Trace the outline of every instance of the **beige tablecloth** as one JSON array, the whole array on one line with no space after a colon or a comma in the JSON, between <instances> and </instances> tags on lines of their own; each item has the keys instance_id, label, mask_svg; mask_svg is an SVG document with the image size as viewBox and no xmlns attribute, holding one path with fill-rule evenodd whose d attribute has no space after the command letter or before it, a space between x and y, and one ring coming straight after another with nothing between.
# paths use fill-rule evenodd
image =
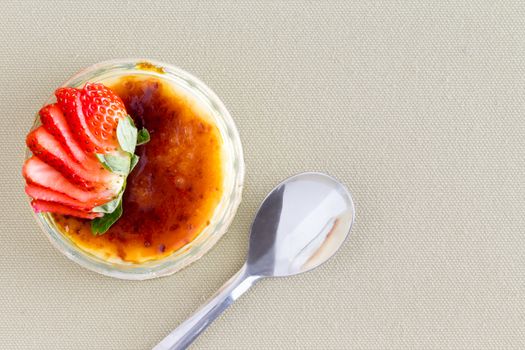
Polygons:
<instances>
[{"instance_id":1,"label":"beige tablecloth","mask_svg":"<svg viewBox=\"0 0 525 350\"><path fill-rule=\"evenodd\" d=\"M303 170L323 170L343 180L354 193L358 218L350 239L335 258L318 270L293 278L263 281L234 305L193 345L197 349L525 349L525 3L521 1L422 1L258 2L86 1L3 1L0 5L0 135L1 162L0 349L148 349L184 319L241 266L246 251L250 221L265 194L281 179ZM210 253L192 266L171 277L142 282L122 281L101 276L79 267L55 250L36 226L24 196L20 173L25 135L32 122L32 116L56 86L78 70L104 59L147 57L180 66L201 78L223 99L237 123L244 146L247 171L244 199L230 231Z\"/></svg>"}]
</instances>

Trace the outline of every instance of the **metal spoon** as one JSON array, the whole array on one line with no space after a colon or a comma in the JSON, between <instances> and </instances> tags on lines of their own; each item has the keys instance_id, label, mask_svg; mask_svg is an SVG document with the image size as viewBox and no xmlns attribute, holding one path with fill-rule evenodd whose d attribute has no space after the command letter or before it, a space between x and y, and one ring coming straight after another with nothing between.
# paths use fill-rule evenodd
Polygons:
<instances>
[{"instance_id":1,"label":"metal spoon","mask_svg":"<svg viewBox=\"0 0 525 350\"><path fill-rule=\"evenodd\" d=\"M354 219L354 206L350 194L342 184L330 176L320 173L301 173L285 180L280 184L266 197L258 211L251 228L251 234L247 261L237 274L232 277L209 301L159 343L153 350L164 350L185 349L230 305L251 287L258 280L265 277L288 276L308 271L322 264L335 254L347 237Z\"/></svg>"}]
</instances>

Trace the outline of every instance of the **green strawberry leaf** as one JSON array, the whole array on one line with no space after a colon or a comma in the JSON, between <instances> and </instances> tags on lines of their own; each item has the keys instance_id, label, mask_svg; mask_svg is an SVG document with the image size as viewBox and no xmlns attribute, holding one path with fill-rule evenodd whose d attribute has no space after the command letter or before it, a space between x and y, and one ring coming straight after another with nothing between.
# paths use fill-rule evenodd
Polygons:
<instances>
[{"instance_id":1,"label":"green strawberry leaf","mask_svg":"<svg viewBox=\"0 0 525 350\"><path fill-rule=\"evenodd\" d=\"M134 154L136 146L146 143L150 140L150 135L147 129L143 128L138 132L131 117L127 116L126 118L119 120L117 127L117 139L121 149L126 152L121 151L105 154L96 154L96 156L105 168L115 173L123 175L127 177L129 174L139 162L139 156ZM96 207L92 209L93 212L104 213L104 217L96 218L91 221L91 230L94 235L102 235L120 218L123 212L123 207L122 200L126 184L125 180L116 198L102 205Z\"/></svg>"},{"instance_id":2,"label":"green strawberry leaf","mask_svg":"<svg viewBox=\"0 0 525 350\"><path fill-rule=\"evenodd\" d=\"M104 213L113 213L119 204L121 199L120 196L113 200L108 202L104 204L93 208L91 212Z\"/></svg>"},{"instance_id":3,"label":"green strawberry leaf","mask_svg":"<svg viewBox=\"0 0 525 350\"><path fill-rule=\"evenodd\" d=\"M92 210L93 212L104 213L108 214L112 213L116 210L122 199L123 191L121 191L118 196L114 199L102 205L93 208Z\"/></svg>"},{"instance_id":4,"label":"green strawberry leaf","mask_svg":"<svg viewBox=\"0 0 525 350\"><path fill-rule=\"evenodd\" d=\"M116 132L118 141L122 149L130 154L134 153L137 141L137 136L138 132L136 127L135 127L132 119L128 116L123 119L120 119L118 123Z\"/></svg>"},{"instance_id":5,"label":"green strawberry leaf","mask_svg":"<svg viewBox=\"0 0 525 350\"><path fill-rule=\"evenodd\" d=\"M137 146L142 145L150 141L150 135L147 129L146 128L142 128L142 129L138 131L137 140Z\"/></svg>"},{"instance_id":6,"label":"green strawberry leaf","mask_svg":"<svg viewBox=\"0 0 525 350\"><path fill-rule=\"evenodd\" d=\"M114 199L99 206L93 208L92 210L93 212L108 213L112 213L115 211L122 199L126 185L126 181L124 180L122 184L122 186L118 194Z\"/></svg>"},{"instance_id":7,"label":"green strawberry leaf","mask_svg":"<svg viewBox=\"0 0 525 350\"><path fill-rule=\"evenodd\" d=\"M105 159L104 154L101 154L95 153L95 155L100 162L103 166L106 169L110 171L111 171L111 169L106 163Z\"/></svg>"},{"instance_id":8,"label":"green strawberry leaf","mask_svg":"<svg viewBox=\"0 0 525 350\"><path fill-rule=\"evenodd\" d=\"M136 165L137 165L140 158L138 155L134 154L131 158L130 170L128 171L131 173Z\"/></svg>"},{"instance_id":9,"label":"green strawberry leaf","mask_svg":"<svg viewBox=\"0 0 525 350\"><path fill-rule=\"evenodd\" d=\"M122 202L123 201L119 200L118 204L114 211L110 213L107 213L102 217L91 220L91 230L94 235L101 235L105 233L121 216L123 212Z\"/></svg>"},{"instance_id":10,"label":"green strawberry leaf","mask_svg":"<svg viewBox=\"0 0 525 350\"><path fill-rule=\"evenodd\" d=\"M118 195L115 199L100 206L93 208L93 212L101 212L105 213L103 217L93 219L91 222L91 230L93 235L101 235L105 233L121 216L123 212L122 200L126 185L126 181L125 180Z\"/></svg>"},{"instance_id":11,"label":"green strawberry leaf","mask_svg":"<svg viewBox=\"0 0 525 350\"><path fill-rule=\"evenodd\" d=\"M112 172L121 174L126 175L130 172L131 157L127 154L106 154L104 157L106 163Z\"/></svg>"}]
</instances>

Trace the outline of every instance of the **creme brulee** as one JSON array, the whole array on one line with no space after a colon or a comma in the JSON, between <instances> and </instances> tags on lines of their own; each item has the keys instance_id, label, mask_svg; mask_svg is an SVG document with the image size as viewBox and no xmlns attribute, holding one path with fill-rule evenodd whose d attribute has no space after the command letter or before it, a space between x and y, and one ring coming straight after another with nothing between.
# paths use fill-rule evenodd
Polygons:
<instances>
[{"instance_id":1,"label":"creme brulee","mask_svg":"<svg viewBox=\"0 0 525 350\"><path fill-rule=\"evenodd\" d=\"M190 242L208 225L221 198L223 189L222 142L220 132L208 116L194 101L159 78L138 76L125 76L111 82L104 82L122 98L130 115L138 128L147 127L151 136L150 142L136 148L141 160L129 176L123 202L123 215L104 235L94 236L91 232L90 221L66 216L54 215L55 222L61 231L82 249L107 260L138 263L167 256Z\"/></svg>"}]
</instances>

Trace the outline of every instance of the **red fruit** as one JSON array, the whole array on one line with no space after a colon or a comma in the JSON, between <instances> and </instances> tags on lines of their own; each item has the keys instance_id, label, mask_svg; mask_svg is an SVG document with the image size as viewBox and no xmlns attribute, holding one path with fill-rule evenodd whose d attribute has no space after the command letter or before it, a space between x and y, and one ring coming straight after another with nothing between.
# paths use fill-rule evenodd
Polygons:
<instances>
[{"instance_id":1,"label":"red fruit","mask_svg":"<svg viewBox=\"0 0 525 350\"><path fill-rule=\"evenodd\" d=\"M75 139L62 111L57 104L51 104L45 106L39 111L40 119L46 130L54 136L57 140L61 142L72 156L80 163L85 162L89 157L81 148Z\"/></svg>"},{"instance_id":2,"label":"red fruit","mask_svg":"<svg viewBox=\"0 0 525 350\"><path fill-rule=\"evenodd\" d=\"M83 151L79 144L75 139L63 113L57 104L51 104L43 107L39 112L41 121L45 129L50 133L62 144L64 148L82 167L90 172L97 178L94 181L102 182L106 176L111 176L106 169L102 167L98 159L93 154L89 154Z\"/></svg>"},{"instance_id":3,"label":"red fruit","mask_svg":"<svg viewBox=\"0 0 525 350\"><path fill-rule=\"evenodd\" d=\"M34 199L48 202L52 202L62 204L74 208L87 211L91 210L93 208L92 206L74 199L62 193L57 192L53 190L30 183L25 186L25 191L27 195Z\"/></svg>"},{"instance_id":4,"label":"red fruit","mask_svg":"<svg viewBox=\"0 0 525 350\"><path fill-rule=\"evenodd\" d=\"M47 211L86 218L99 217L103 214L91 213L92 209L115 198L122 188L125 177L106 170L96 157L94 153L108 153L120 150L116 132L119 121L127 116L123 102L115 93L101 84L87 83L83 89L69 88L59 88L55 92L58 103L44 106L39 112L42 125L31 132L27 137L27 144L34 155L24 163L23 174L26 180L26 193L33 199L32 206L36 212Z\"/></svg>"},{"instance_id":5,"label":"red fruit","mask_svg":"<svg viewBox=\"0 0 525 350\"><path fill-rule=\"evenodd\" d=\"M81 148L88 153L105 153L104 146L96 143L95 137L91 133L87 125L80 100L80 90L68 87L66 88L60 88L55 91L55 95L57 99L58 105L62 110L71 129Z\"/></svg>"},{"instance_id":6,"label":"red fruit","mask_svg":"<svg viewBox=\"0 0 525 350\"><path fill-rule=\"evenodd\" d=\"M116 130L119 120L125 118L127 114L124 104L120 98L111 90L102 84L98 83L86 83L81 93L81 98L82 108L88 125L93 135L97 138L97 142L104 144L115 151L119 146L116 135Z\"/></svg>"},{"instance_id":7,"label":"red fruit","mask_svg":"<svg viewBox=\"0 0 525 350\"><path fill-rule=\"evenodd\" d=\"M116 134L116 130L119 119L123 118L127 115L124 104L120 98L108 88L101 84L91 83L87 83L83 90L72 88L59 88L55 92L59 106L63 111L71 128L78 139L81 148L88 153L107 153L117 150L119 145Z\"/></svg>"},{"instance_id":8,"label":"red fruit","mask_svg":"<svg viewBox=\"0 0 525 350\"><path fill-rule=\"evenodd\" d=\"M72 182L87 190L99 188L105 184L110 182L116 178L116 175L106 170L96 158L92 160L88 158L81 165L77 163L62 144L42 126L30 132L27 137L26 142L31 151L35 155L60 172ZM85 166L90 164L90 169Z\"/></svg>"},{"instance_id":9,"label":"red fruit","mask_svg":"<svg viewBox=\"0 0 525 350\"><path fill-rule=\"evenodd\" d=\"M31 205L36 213L45 212L50 212L58 214L68 215L83 218L89 219L93 219L99 217L103 215L102 213L94 213L73 208L62 204L41 200L32 200Z\"/></svg>"},{"instance_id":10,"label":"red fruit","mask_svg":"<svg viewBox=\"0 0 525 350\"><path fill-rule=\"evenodd\" d=\"M97 180L96 176L92 176L79 165L59 142L58 142L42 125L28 134L25 142L34 155L38 157L54 168L62 173L67 179L85 189L93 189Z\"/></svg>"},{"instance_id":11,"label":"red fruit","mask_svg":"<svg viewBox=\"0 0 525 350\"><path fill-rule=\"evenodd\" d=\"M87 191L77 187L72 183L58 171L34 155L25 162L23 169L23 175L28 183L37 185L66 195L78 201L82 202L87 206L95 207L96 206L107 202L114 197L120 188L119 184L115 184L115 188L109 188L102 191Z\"/></svg>"}]
</instances>

